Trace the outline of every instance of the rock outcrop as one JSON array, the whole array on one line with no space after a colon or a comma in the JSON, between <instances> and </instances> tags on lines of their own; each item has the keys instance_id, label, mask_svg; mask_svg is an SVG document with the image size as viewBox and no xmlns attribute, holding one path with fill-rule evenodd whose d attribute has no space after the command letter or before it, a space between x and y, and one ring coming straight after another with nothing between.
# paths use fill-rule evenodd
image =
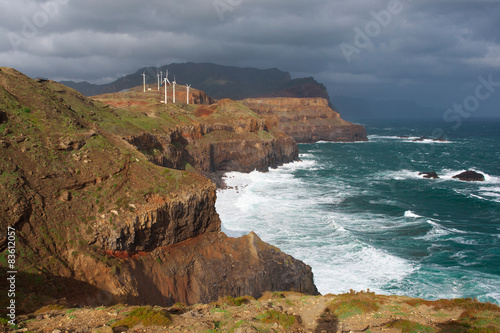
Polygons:
<instances>
[{"instance_id":1,"label":"rock outcrop","mask_svg":"<svg viewBox=\"0 0 500 333\"><path fill-rule=\"evenodd\" d=\"M439 177L436 172L422 172L417 175L421 175L423 178L434 179L438 179Z\"/></svg>"},{"instance_id":2,"label":"rock outcrop","mask_svg":"<svg viewBox=\"0 0 500 333\"><path fill-rule=\"evenodd\" d=\"M320 141L338 141L342 142L363 141L367 141L366 131L364 127L360 125L353 124L342 119L339 114L329 107L327 100L322 98L255 98L242 100L242 103L260 115L267 119L270 126L274 126L280 130L294 138L297 143L310 143Z\"/></svg>"},{"instance_id":3,"label":"rock outcrop","mask_svg":"<svg viewBox=\"0 0 500 333\"><path fill-rule=\"evenodd\" d=\"M483 174L479 173L474 171L468 170L452 177L452 178L461 180L462 181L485 181L485 178Z\"/></svg>"},{"instance_id":4,"label":"rock outcrop","mask_svg":"<svg viewBox=\"0 0 500 333\"><path fill-rule=\"evenodd\" d=\"M158 99L160 92L148 92L140 99L137 91L121 94L113 100L124 107L114 107L86 98L75 91L52 81L35 81L12 69L2 68L0 72L0 235L0 255L6 259L7 240L5 232L12 226L16 233L17 307L18 314L35 310L40 306L63 298L75 304L97 305L123 302L171 305L176 302L195 303L213 301L225 294L236 296L251 294L257 297L265 290L293 290L315 294L311 268L251 235L237 239L227 238L220 230L220 220L215 210L216 186L199 172L239 167L244 170L269 167L297 157L293 139L267 129L265 121L240 104L224 102L215 106L211 116L203 112L196 114L198 106L151 104L144 100ZM6 260L1 260L0 273L7 272ZM289 140L290 145L283 148L281 140Z\"/></svg>"}]
</instances>

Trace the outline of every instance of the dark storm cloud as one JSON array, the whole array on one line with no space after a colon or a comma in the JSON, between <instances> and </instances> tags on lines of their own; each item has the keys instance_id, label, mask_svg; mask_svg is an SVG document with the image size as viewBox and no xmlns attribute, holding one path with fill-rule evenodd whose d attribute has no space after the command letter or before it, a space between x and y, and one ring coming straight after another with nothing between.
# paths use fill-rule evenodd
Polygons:
<instances>
[{"instance_id":1,"label":"dark storm cloud","mask_svg":"<svg viewBox=\"0 0 500 333\"><path fill-rule=\"evenodd\" d=\"M135 0L81 1L74 0L22 1L0 0L0 64L14 67L32 76L103 82L134 71L143 66L158 66L174 62L194 61L263 68L277 67L301 76L313 76L327 85L332 96L339 92L350 95L384 98L403 98L426 100L426 105L445 105L461 98L476 81L478 76L492 74L500 80L500 5L498 1L480 0L396 0L316 1L288 0L185 0L181 2L170 0L139 1ZM390 13L391 6L398 9ZM346 44L351 52L346 54Z\"/></svg>"}]
</instances>

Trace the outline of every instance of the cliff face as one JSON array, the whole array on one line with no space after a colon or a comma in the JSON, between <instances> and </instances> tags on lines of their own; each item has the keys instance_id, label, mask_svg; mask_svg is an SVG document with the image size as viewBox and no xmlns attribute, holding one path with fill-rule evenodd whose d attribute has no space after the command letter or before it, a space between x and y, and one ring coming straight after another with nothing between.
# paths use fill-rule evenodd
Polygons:
<instances>
[{"instance_id":1,"label":"cliff face","mask_svg":"<svg viewBox=\"0 0 500 333\"><path fill-rule=\"evenodd\" d=\"M18 313L36 310L37 306L64 297L68 303L93 305L126 302L170 305L179 301L188 303L207 302L227 293L238 296L248 293L257 296L265 290L287 289L316 294L310 268L262 242L254 235L238 239L230 239L220 232L220 221L214 206L216 195L214 184L196 170L216 170L238 166L243 170L268 167L296 157L296 147L282 148L279 140L288 140L267 130L263 120L239 104L219 104L210 112L196 112L200 106L152 104L133 96L138 92L128 92L131 97L114 101L127 107L111 107L86 98L73 90L51 81L34 81L12 69L0 68L0 271L3 276L7 270L7 227L16 229ZM157 100L161 92L147 92L144 98ZM4 293L0 298L2 305L9 301ZM231 152L236 146L240 147L240 155ZM280 265L285 260L292 264L286 266ZM205 150L211 150L213 155L205 155ZM182 170L169 169L165 164Z\"/></svg>"},{"instance_id":2,"label":"cliff face","mask_svg":"<svg viewBox=\"0 0 500 333\"><path fill-rule=\"evenodd\" d=\"M87 279L97 279L100 286L114 286L92 294L93 298L104 298L110 303L147 304L170 306L177 302L186 304L207 303L229 295L235 297L243 295L259 297L267 290L287 290L314 294L318 294L314 284L310 268L274 247L262 241L254 233L238 238L230 238L222 233L206 233L166 247L161 247L146 253L108 252L112 256L119 258L126 263L126 269L122 268L118 277L103 273L99 268L86 271ZM122 283L128 280L134 283ZM77 257L73 260L86 259ZM115 291L111 295L110 290Z\"/></svg>"},{"instance_id":3,"label":"cliff face","mask_svg":"<svg viewBox=\"0 0 500 333\"><path fill-rule=\"evenodd\" d=\"M141 151L150 152L146 154L153 163L161 166L178 169L183 169L187 163L204 172L233 171L250 172L254 170L264 171L295 160L298 156L298 148L293 139L287 136L269 134L263 120L251 122L248 126L212 125L200 125L185 127L178 127L164 134L154 134L146 132L125 138Z\"/></svg>"},{"instance_id":4,"label":"cliff face","mask_svg":"<svg viewBox=\"0 0 500 333\"><path fill-rule=\"evenodd\" d=\"M363 126L350 123L340 118L340 115L329 107L327 99L321 98L258 98L254 99L246 99L242 101L243 104L268 120L272 124L280 130L294 138L297 143L305 143L316 142L321 140L328 141L340 141L344 142L359 141L367 141L366 131Z\"/></svg>"}]
</instances>

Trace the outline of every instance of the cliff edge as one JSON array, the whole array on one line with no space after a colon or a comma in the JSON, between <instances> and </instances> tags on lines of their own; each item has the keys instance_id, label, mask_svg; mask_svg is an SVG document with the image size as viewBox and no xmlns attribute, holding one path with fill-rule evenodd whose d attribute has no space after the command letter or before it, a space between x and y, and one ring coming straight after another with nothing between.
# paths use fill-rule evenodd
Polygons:
<instances>
[{"instance_id":1,"label":"cliff edge","mask_svg":"<svg viewBox=\"0 0 500 333\"><path fill-rule=\"evenodd\" d=\"M291 136L297 143L310 143L320 141L355 142L356 141L367 141L366 129L363 126L354 124L341 119L340 114L329 107L328 100L323 98L275 98L254 98L242 100L242 104L248 107L268 120L271 125Z\"/></svg>"}]
</instances>

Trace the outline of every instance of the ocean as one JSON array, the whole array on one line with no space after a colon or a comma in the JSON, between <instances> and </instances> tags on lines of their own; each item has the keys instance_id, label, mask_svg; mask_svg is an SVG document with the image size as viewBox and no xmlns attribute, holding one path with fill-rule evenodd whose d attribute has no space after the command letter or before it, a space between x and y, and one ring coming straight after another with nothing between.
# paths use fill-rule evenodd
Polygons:
<instances>
[{"instance_id":1,"label":"ocean","mask_svg":"<svg viewBox=\"0 0 500 333\"><path fill-rule=\"evenodd\" d=\"M361 122L366 126L369 142L347 143L322 142L299 145L301 161L291 163L265 173L255 171L248 174L233 172L227 173L225 179L228 188L218 191L216 207L222 221L222 229L230 236L236 237L254 231L265 241L311 266L317 286L321 294L368 290L383 294L404 295L432 300L444 298L471 297L500 304L500 120L479 120L467 119L456 129L442 121L415 121L391 120ZM485 175L485 182L462 182L451 177L465 170L474 170ZM423 136L431 137L436 128L444 128L446 141L441 142L429 140L412 141ZM435 171L440 179L425 179L417 173Z\"/></svg>"}]
</instances>

